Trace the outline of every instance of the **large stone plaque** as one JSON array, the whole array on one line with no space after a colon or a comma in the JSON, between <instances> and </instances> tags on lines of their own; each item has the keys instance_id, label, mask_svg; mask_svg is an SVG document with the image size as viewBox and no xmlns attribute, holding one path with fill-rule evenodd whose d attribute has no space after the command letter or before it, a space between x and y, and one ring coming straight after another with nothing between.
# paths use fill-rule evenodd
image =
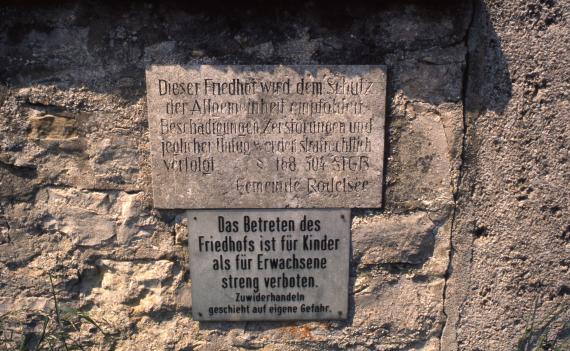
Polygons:
<instances>
[{"instance_id":1,"label":"large stone plaque","mask_svg":"<svg viewBox=\"0 0 570 351\"><path fill-rule=\"evenodd\" d=\"M198 66L151 66L146 73L154 206L160 208L283 208L287 207L352 208L381 206L383 162L386 75L383 66L216 66L202 65Z\"/></svg>"},{"instance_id":2,"label":"large stone plaque","mask_svg":"<svg viewBox=\"0 0 570 351\"><path fill-rule=\"evenodd\" d=\"M348 294L350 231L350 210L329 209L290 210L188 210L189 231L190 269L192 283L192 312L194 320L211 321L344 319L348 316Z\"/></svg>"}]
</instances>

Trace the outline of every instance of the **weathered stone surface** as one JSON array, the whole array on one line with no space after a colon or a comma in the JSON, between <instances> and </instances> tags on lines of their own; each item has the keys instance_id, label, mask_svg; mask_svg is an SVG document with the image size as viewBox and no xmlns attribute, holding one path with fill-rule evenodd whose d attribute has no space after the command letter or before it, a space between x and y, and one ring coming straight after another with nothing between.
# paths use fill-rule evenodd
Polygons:
<instances>
[{"instance_id":1,"label":"weathered stone surface","mask_svg":"<svg viewBox=\"0 0 570 351\"><path fill-rule=\"evenodd\" d=\"M363 2L332 4L285 2L261 6L244 3L129 4L81 1L53 6L52 2L14 3L0 7L0 296L4 307L52 308L48 271L53 275L56 294L62 303L77 306L112 332L118 350L221 350L244 349L287 350L325 349L380 350L457 350L567 349L568 264L568 82L568 1L510 1L504 2L384 2L373 5ZM188 270L187 233L183 211L153 209L148 125L146 113L144 70L150 65L289 64L293 65L380 64L387 66L387 87L385 180L382 209L352 211L355 232L359 232L351 262L349 318L341 322L199 323L191 319L191 277ZM85 323L80 338L98 350L112 347ZM18 321L21 334L32 335L30 315L23 313ZM48 115L73 129L68 135L48 126ZM110 203L95 209L84 201L107 196ZM397 219L421 229L399 231ZM87 222L100 224L104 230L93 232ZM124 299L120 291L132 291L136 298ZM369 240L376 231L385 241ZM46 199L51 192L59 202ZM447 270L450 254L454 262Z\"/></svg>"},{"instance_id":2,"label":"weathered stone surface","mask_svg":"<svg viewBox=\"0 0 570 351\"><path fill-rule=\"evenodd\" d=\"M43 215L49 218L41 224L44 231L58 231L70 237L75 244L82 246L94 246L102 244L111 239L124 244L141 230L135 225L139 220L138 216L140 212L137 208L137 194L94 192L78 191L74 189L48 188L37 192L35 206L46 209Z\"/></svg>"},{"instance_id":3,"label":"weathered stone surface","mask_svg":"<svg viewBox=\"0 0 570 351\"><path fill-rule=\"evenodd\" d=\"M97 265L99 269L97 280L90 279L83 282L81 292L89 292L85 297L85 302L99 302L114 306L120 310L127 304L133 307L127 313L131 313L141 315L160 310L164 299L165 290L171 289L171 285L164 285L165 281L175 278L177 273L173 271L173 263L165 260L143 263L137 263L106 260L101 260ZM117 285L123 287L120 291L116 290Z\"/></svg>"},{"instance_id":4,"label":"weathered stone surface","mask_svg":"<svg viewBox=\"0 0 570 351\"><path fill-rule=\"evenodd\" d=\"M240 2L238 26L231 19L232 9L173 9L135 4L132 9L80 3L75 7L32 9L24 16L19 8L4 9L11 20L0 23L0 33L22 33L0 38L0 64L0 76L6 87L0 111L7 118L0 126L0 167L14 189L0 191L0 232L3 236L0 254L3 297L15 300L23 290L28 297L50 297L46 271L52 272L60 298L81 308L116 334L118 349L193 349L212 350L250 348L290 350L313 349L436 349L444 319L442 286L449 256L450 215L462 141L463 122L462 93L466 47L463 39L470 20L470 8L464 4L432 7L424 4L392 5L374 9L360 5L347 9L330 5L335 20L312 6L275 5L280 17L273 10L244 10ZM192 279L188 267L186 219L181 211L152 209L150 153L144 72L148 65L215 65L230 64L350 65L383 64L387 69L385 175L383 209L352 211L356 237L350 275L348 320L339 322L199 323L192 319ZM47 116L60 117L73 128L69 138L39 122ZM99 332L87 332L81 337L99 343L104 341ZM397 220L402 220L418 230L398 230ZM132 292L133 299L126 298L119 290ZM153 277L142 279L143 270ZM398 295L410 305L398 303ZM404 30L422 27L430 30Z\"/></svg>"},{"instance_id":5,"label":"weathered stone surface","mask_svg":"<svg viewBox=\"0 0 570 351\"><path fill-rule=\"evenodd\" d=\"M381 206L384 147L384 129L386 72L383 66L355 65L332 66L316 65L290 66L250 66L240 65L226 66L198 65L192 66L152 66L146 71L147 93L154 205L159 208L253 208L316 207L372 208Z\"/></svg>"},{"instance_id":6,"label":"weathered stone surface","mask_svg":"<svg viewBox=\"0 0 570 351\"><path fill-rule=\"evenodd\" d=\"M416 264L421 263L430 256L435 240L436 226L426 213L419 212L412 215L377 216L370 219L359 219L354 221L352 231L353 255L360 255L360 263L366 265L388 263L403 263Z\"/></svg>"},{"instance_id":7,"label":"weathered stone surface","mask_svg":"<svg viewBox=\"0 0 570 351\"><path fill-rule=\"evenodd\" d=\"M569 19L570 3L566 1L522 1L511 0L500 3L489 1L479 4L468 38L470 62L465 89L466 144L463 180L458 195L458 214L454 225L451 273L446 296L446 310L448 320L443 337L442 347L447 350L523 350L570 349L568 322L570 318L570 250L569 237L570 199L568 150L570 145L570 106L568 95L570 72L568 64L570 27Z\"/></svg>"}]
</instances>

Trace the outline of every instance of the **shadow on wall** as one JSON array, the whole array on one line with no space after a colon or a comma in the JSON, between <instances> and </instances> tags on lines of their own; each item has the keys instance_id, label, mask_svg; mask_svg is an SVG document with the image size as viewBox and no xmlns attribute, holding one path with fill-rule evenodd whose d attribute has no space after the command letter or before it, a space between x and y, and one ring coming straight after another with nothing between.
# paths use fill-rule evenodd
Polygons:
<instances>
[{"instance_id":1,"label":"shadow on wall","mask_svg":"<svg viewBox=\"0 0 570 351\"><path fill-rule=\"evenodd\" d=\"M478 0L457 1L381 1L371 5L366 1L339 2L317 1L281 1L268 3L258 0L239 2L201 2L189 4L173 1L140 3L83 1L77 2L31 1L2 9L4 21L0 25L0 81L10 87L23 87L37 84L54 85L60 89L84 87L91 91L116 95L129 100L144 96L144 68L151 64L385 64L387 55L395 54L403 61L411 52L461 45L466 42L466 34L472 18L473 7L481 7L481 17L471 32L478 46L470 48L478 54L477 63L489 63L471 68L470 73L479 75L482 89L492 88L495 101L483 101L484 105L500 112L510 96L509 76L498 39L489 22L485 8ZM443 62L431 62L429 54L423 63L437 65ZM429 94L425 91L418 97L429 100Z\"/></svg>"},{"instance_id":2,"label":"shadow on wall","mask_svg":"<svg viewBox=\"0 0 570 351\"><path fill-rule=\"evenodd\" d=\"M506 59L501 48L501 41L494 30L484 2L475 0L474 5L474 13L471 28L467 35L468 51L468 66L466 71L465 98L465 109L469 112L478 112L493 111L501 115L512 97L512 83Z\"/></svg>"}]
</instances>

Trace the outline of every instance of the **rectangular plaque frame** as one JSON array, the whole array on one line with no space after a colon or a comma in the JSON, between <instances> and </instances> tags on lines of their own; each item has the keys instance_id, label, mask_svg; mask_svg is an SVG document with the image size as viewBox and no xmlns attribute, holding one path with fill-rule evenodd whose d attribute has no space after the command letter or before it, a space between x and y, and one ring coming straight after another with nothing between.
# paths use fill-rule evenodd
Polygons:
<instances>
[{"instance_id":1,"label":"rectangular plaque frame","mask_svg":"<svg viewBox=\"0 0 570 351\"><path fill-rule=\"evenodd\" d=\"M383 174L386 70L384 66L374 65L333 66L315 65L291 66L221 66L197 65L193 66L150 66L146 72L148 117L149 123L154 207L161 208L381 208Z\"/></svg>"},{"instance_id":2,"label":"rectangular plaque frame","mask_svg":"<svg viewBox=\"0 0 570 351\"><path fill-rule=\"evenodd\" d=\"M347 319L350 249L350 209L291 209L283 210L267 209L263 210L187 210L189 234L190 270L192 282L192 318L201 321L256 321ZM291 265L287 270L278 268L281 263ZM312 266L308 268L309 260Z\"/></svg>"}]
</instances>

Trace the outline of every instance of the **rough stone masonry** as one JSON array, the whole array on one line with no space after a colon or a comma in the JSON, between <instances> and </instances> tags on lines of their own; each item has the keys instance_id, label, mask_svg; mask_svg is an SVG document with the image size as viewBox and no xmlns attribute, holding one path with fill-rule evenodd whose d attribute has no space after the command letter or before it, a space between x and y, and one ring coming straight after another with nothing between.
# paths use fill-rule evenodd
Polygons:
<instances>
[{"instance_id":1,"label":"rough stone masonry","mask_svg":"<svg viewBox=\"0 0 570 351\"><path fill-rule=\"evenodd\" d=\"M252 2L178 4L174 2L123 3L34 1L4 3L0 8L0 326L0 349L78 344L86 349L149 350L333 350L568 350L570 327L570 172L569 168L570 4L567 0L531 0L475 1L386 1L371 5L361 2ZM149 64L355 64L387 66L384 190L382 208L352 210L352 250L349 289L349 318L343 321L218 323L193 321L186 221L183 211L153 209L144 72Z\"/></svg>"}]
</instances>

